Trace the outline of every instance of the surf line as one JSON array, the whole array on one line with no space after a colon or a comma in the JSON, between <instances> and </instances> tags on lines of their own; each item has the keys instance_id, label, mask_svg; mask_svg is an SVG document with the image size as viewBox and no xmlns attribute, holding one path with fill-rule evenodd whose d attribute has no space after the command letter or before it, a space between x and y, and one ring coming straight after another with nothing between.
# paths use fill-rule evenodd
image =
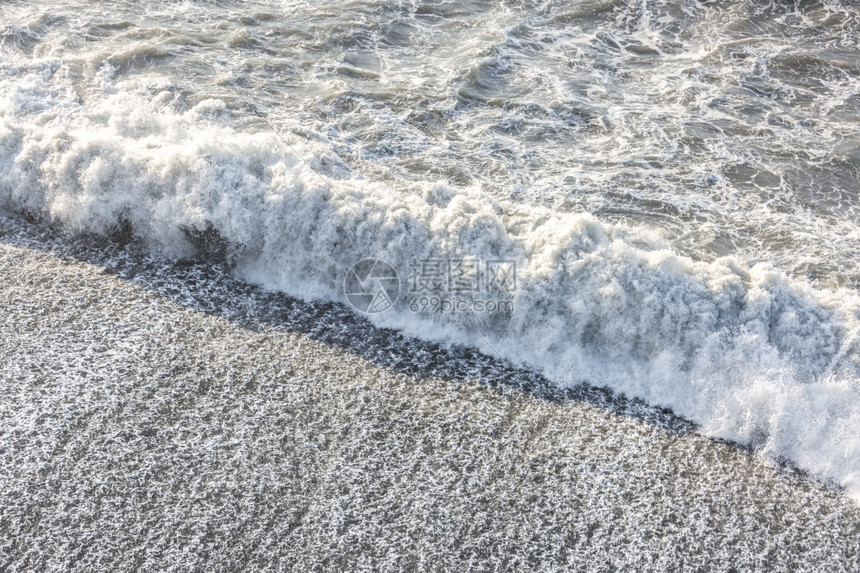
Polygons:
<instances>
[{"instance_id":1,"label":"surf line","mask_svg":"<svg viewBox=\"0 0 860 573\"><path fill-rule=\"evenodd\" d=\"M377 229L360 213L354 208L346 196L337 190L334 185L297 150L284 136L257 108L254 104L243 96L236 87L234 81L227 84L239 99L246 104L255 115L306 165L326 184L331 191L338 195L361 220L371 228L375 236L379 236Z\"/></svg>"}]
</instances>

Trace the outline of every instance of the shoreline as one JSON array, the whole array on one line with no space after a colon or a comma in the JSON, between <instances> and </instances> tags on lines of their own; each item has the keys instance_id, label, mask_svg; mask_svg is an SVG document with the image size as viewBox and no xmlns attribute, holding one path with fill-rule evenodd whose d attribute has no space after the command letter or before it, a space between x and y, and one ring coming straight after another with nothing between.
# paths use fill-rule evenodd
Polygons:
<instances>
[{"instance_id":1,"label":"shoreline","mask_svg":"<svg viewBox=\"0 0 860 573\"><path fill-rule=\"evenodd\" d=\"M859 561L860 509L841 491L801 472L772 464L742 447L701 437L693 425L663 410L589 386L561 392L536 375L466 349L444 348L376 329L337 305L302 302L240 283L218 268L195 263L173 264L135 255L134 247L74 238L0 216L0 351L7 357L0 400L1 477L0 569L227 569L239 566L292 570L561 569L603 570L684 568L797 570L848 569Z\"/></svg>"}]
</instances>

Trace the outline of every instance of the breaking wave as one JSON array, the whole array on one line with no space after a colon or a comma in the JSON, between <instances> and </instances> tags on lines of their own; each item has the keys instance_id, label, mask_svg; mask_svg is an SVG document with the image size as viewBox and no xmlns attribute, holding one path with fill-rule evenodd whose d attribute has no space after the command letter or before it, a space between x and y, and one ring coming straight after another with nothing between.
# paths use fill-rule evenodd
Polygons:
<instances>
[{"instance_id":1,"label":"breaking wave","mask_svg":"<svg viewBox=\"0 0 860 573\"><path fill-rule=\"evenodd\" d=\"M370 257L385 260L404 277L413 258L502 259L517 261L517 287L509 313L416 314L402 297L388 311L369 316L377 325L397 328L417 337L470 345L541 371L559 386L588 382L663 406L699 424L704 434L747 444L843 486L854 496L860 496L860 296L851 289L819 289L762 264L750 267L728 257L705 263L680 255L647 229L608 224L587 213L566 214L526 205L503 206L476 188L458 188L435 182L420 182L395 190L356 175L324 143L287 135L289 146L274 133L239 129L230 120L239 103L207 98L186 110L177 110L170 84L148 94L115 88L87 101L50 79L59 69L47 66L24 71L7 66L0 101L0 205L37 216L79 233L123 234L170 258L208 255L228 262L242 278L300 297L344 301L342 286L345 274L356 261Z\"/></svg>"}]
</instances>

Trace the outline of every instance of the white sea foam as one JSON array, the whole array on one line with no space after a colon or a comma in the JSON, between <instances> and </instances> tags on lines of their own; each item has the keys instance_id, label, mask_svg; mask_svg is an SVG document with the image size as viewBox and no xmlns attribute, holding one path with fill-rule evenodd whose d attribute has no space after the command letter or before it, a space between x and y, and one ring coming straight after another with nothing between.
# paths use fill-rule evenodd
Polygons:
<instances>
[{"instance_id":1,"label":"white sea foam","mask_svg":"<svg viewBox=\"0 0 860 573\"><path fill-rule=\"evenodd\" d=\"M756 446L773 458L784 458L860 496L860 297L852 290L818 290L762 264L749 268L729 258L703 263L680 256L647 230L606 224L587 213L567 214L517 204L504 209L478 189L427 182L396 191L351 173L325 145L287 136L295 149L333 182L333 190L272 132L246 133L226 121L232 110L221 100L205 100L181 113L171 106L173 89L168 84L135 91L113 83L99 96L85 102L53 77L60 67L49 62L26 69L5 65L0 96L0 205L40 215L77 232L107 233L126 221L136 239L170 258L193 254L195 232L216 231L241 277L302 297L342 301L341 283L348 268L361 258L378 257L405 274L412 258L437 257L517 260L518 285L512 314L439 314L428 317L410 312L405 299L372 319L379 325L398 328L418 337L468 344L540 370L561 386L587 381L666 407L700 424L705 434Z\"/></svg>"}]
</instances>

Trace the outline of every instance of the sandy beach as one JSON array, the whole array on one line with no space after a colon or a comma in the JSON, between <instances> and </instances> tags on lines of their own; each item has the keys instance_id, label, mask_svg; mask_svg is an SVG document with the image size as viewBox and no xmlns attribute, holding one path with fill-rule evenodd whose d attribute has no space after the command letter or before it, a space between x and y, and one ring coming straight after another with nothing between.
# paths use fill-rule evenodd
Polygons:
<instances>
[{"instance_id":1,"label":"sandy beach","mask_svg":"<svg viewBox=\"0 0 860 573\"><path fill-rule=\"evenodd\" d=\"M698 436L693 425L657 409L590 387L562 393L545 385L539 376L467 350L438 347L370 327L338 305L306 303L236 282L225 269L197 263L168 263L142 255L133 246L69 237L4 217L0 247L0 568L7 571L112 570L220 571L251 568L289 571L584 570L818 571L852 569L859 561L860 507L835 488L786 467L777 467L749 450Z\"/></svg>"}]
</instances>

